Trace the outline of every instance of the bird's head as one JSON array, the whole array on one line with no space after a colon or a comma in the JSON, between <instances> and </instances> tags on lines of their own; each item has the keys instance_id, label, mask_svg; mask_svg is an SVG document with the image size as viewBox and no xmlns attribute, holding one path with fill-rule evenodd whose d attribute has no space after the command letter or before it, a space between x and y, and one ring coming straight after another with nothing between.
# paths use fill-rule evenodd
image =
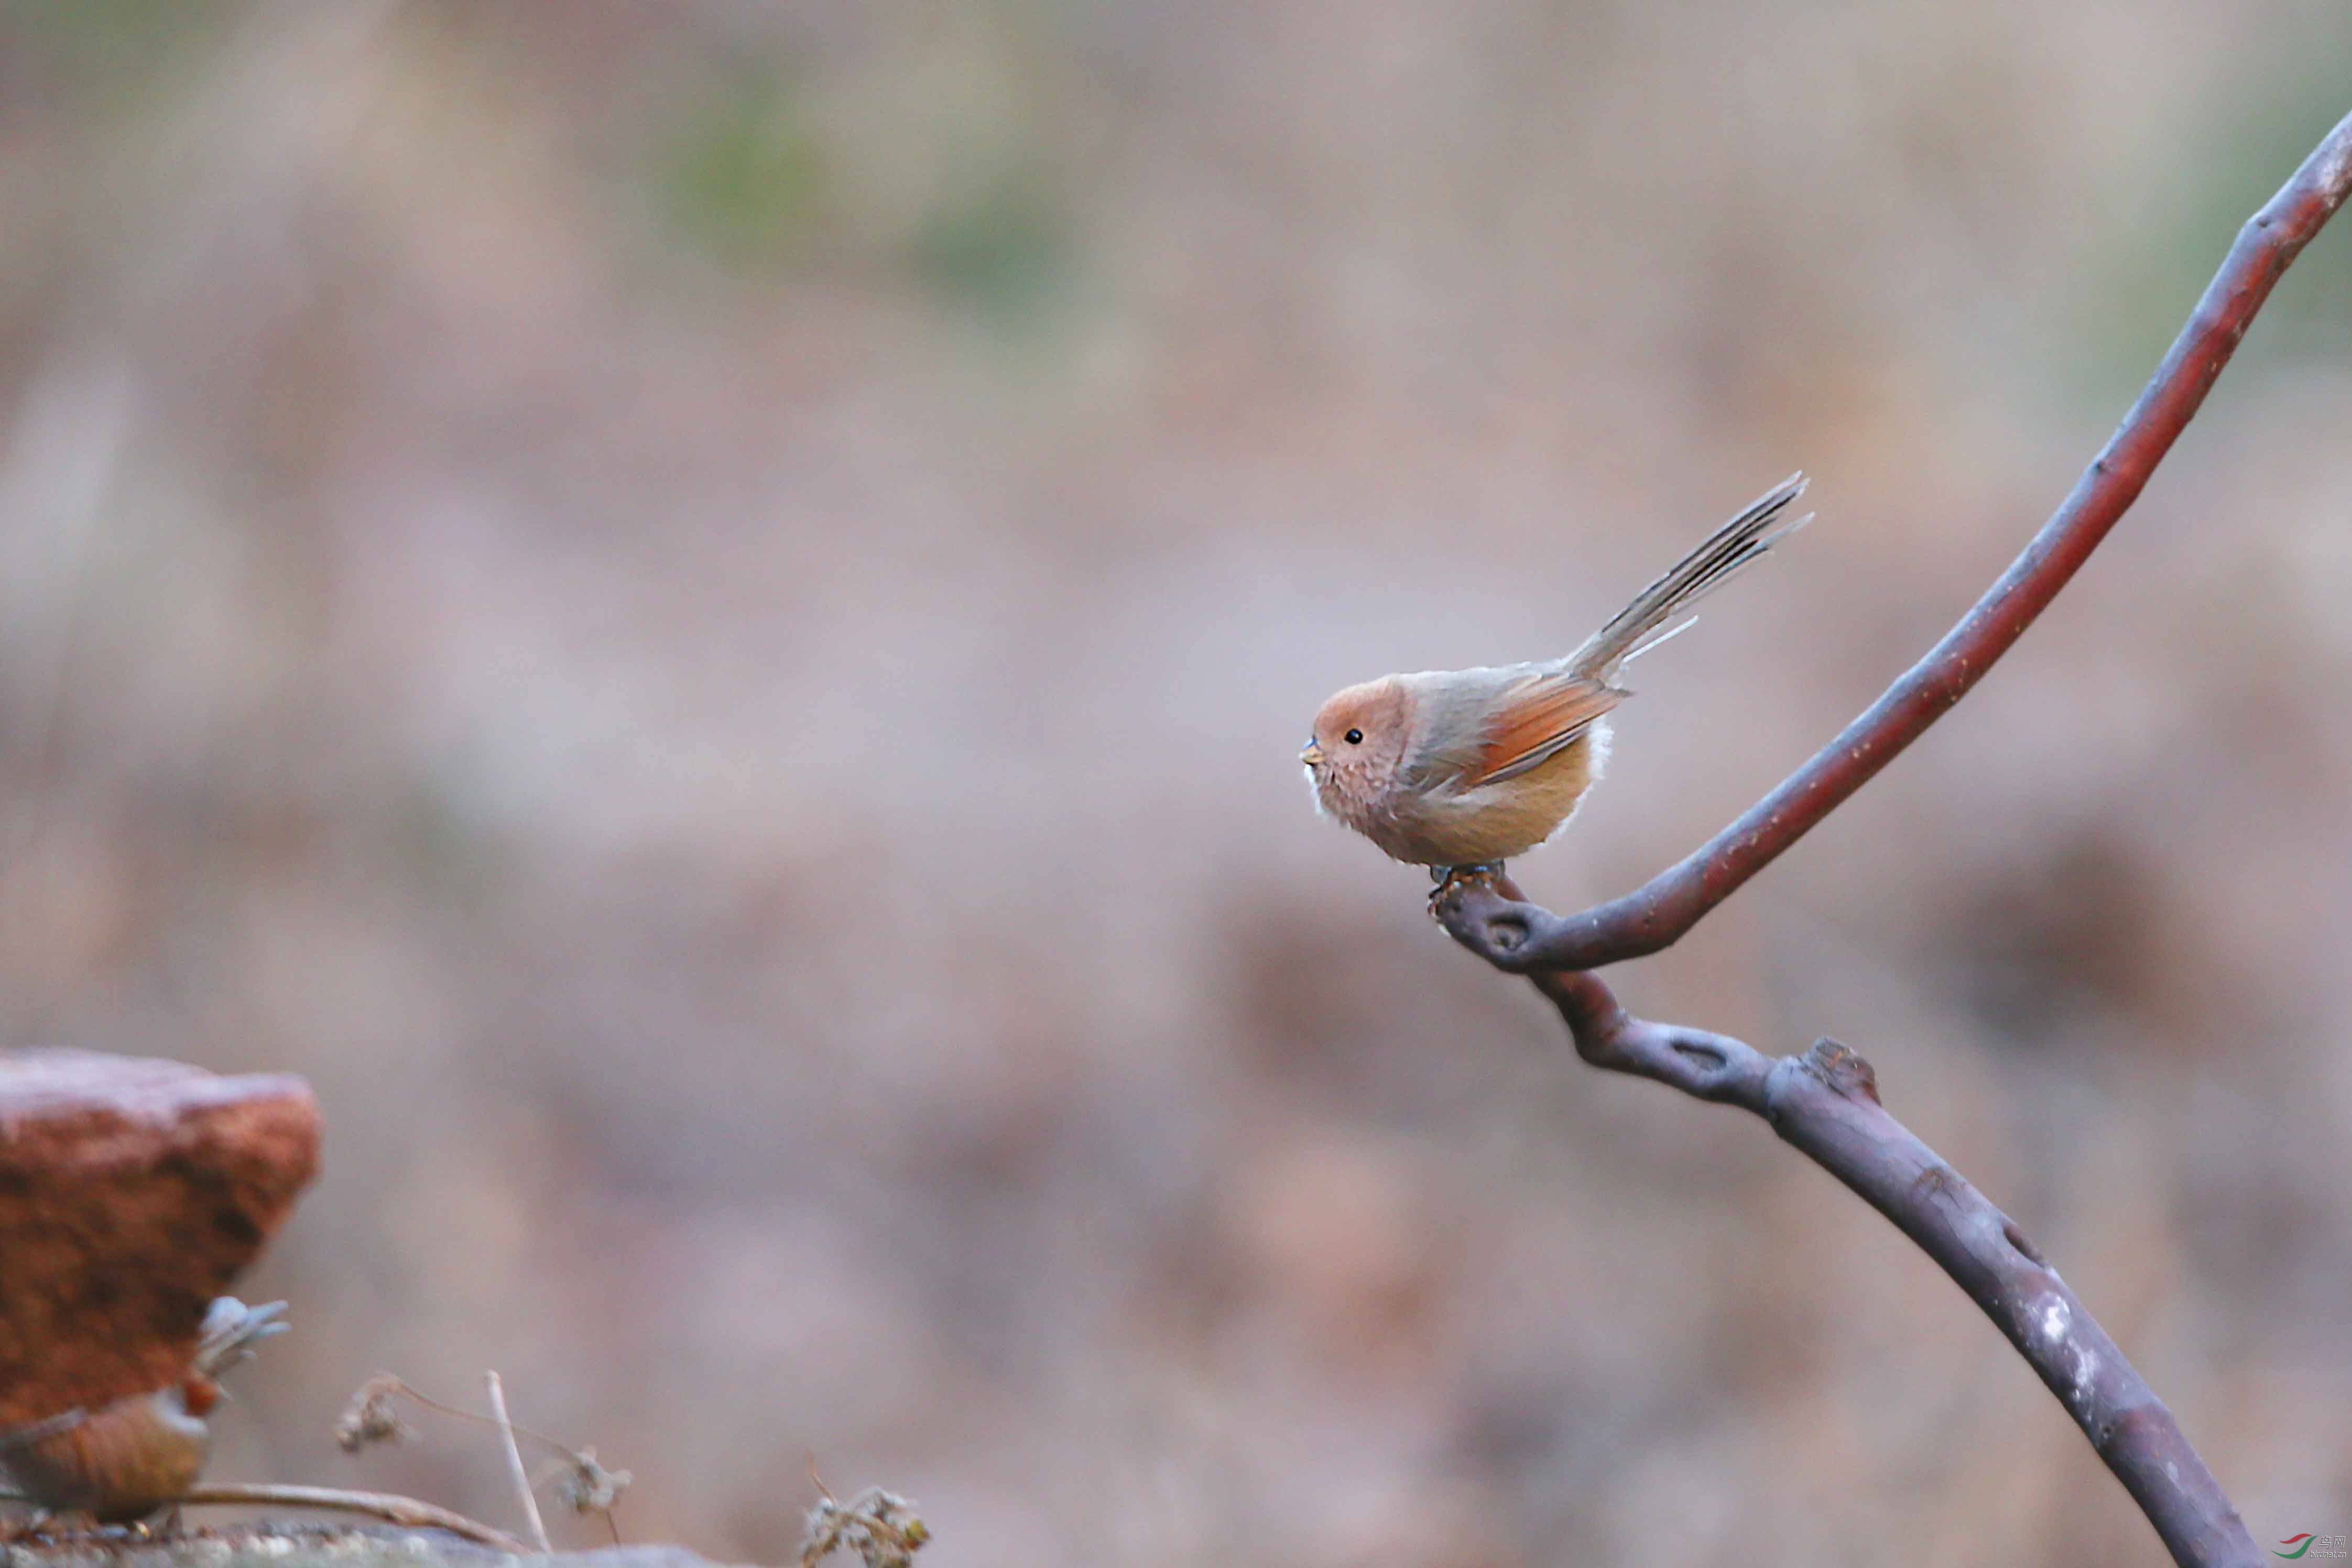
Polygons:
<instances>
[{"instance_id":1,"label":"bird's head","mask_svg":"<svg viewBox=\"0 0 2352 1568\"><path fill-rule=\"evenodd\" d=\"M1402 760L1409 725L1409 706L1404 689L1392 677L1344 689L1328 700L1315 717L1310 738L1299 754L1321 807L1349 821L1359 816L1392 781Z\"/></svg>"}]
</instances>

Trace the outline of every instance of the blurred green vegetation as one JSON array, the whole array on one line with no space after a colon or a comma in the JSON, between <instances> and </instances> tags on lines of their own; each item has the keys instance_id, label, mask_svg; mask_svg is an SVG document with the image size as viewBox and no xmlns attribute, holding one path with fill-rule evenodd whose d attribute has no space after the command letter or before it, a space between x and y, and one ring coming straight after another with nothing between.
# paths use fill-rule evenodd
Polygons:
<instances>
[{"instance_id":1,"label":"blurred green vegetation","mask_svg":"<svg viewBox=\"0 0 2352 1568\"><path fill-rule=\"evenodd\" d=\"M2352 25L2342 29L2345 52L2314 51L2304 68L2281 82L2274 67L2262 91L2231 91L2195 119L2197 128L2183 140L2204 149L2200 157L2152 171L2140 184L2136 215L2114 227L2109 251L2087 273L2083 286L2098 290L2082 311L2081 352L2089 357L2086 395L2104 402L2127 396L2148 374L2248 218L2280 187L2326 132L2352 107ZM2233 362L2232 376L2241 381L2289 366L2352 354L2352 237L2332 229L2315 241L2258 317Z\"/></svg>"},{"instance_id":2,"label":"blurred green vegetation","mask_svg":"<svg viewBox=\"0 0 2352 1568\"><path fill-rule=\"evenodd\" d=\"M664 142L654 180L666 214L687 240L725 263L746 266L773 266L799 252L820 224L828 173L824 154L792 83L781 70L736 70L688 98L688 113Z\"/></svg>"},{"instance_id":3,"label":"blurred green vegetation","mask_svg":"<svg viewBox=\"0 0 2352 1568\"><path fill-rule=\"evenodd\" d=\"M5 26L5 47L26 50L36 58L39 78L110 109L136 106L154 95L162 79L185 68L225 34L239 14L238 8L205 0L0 0L0 26Z\"/></svg>"},{"instance_id":4,"label":"blurred green vegetation","mask_svg":"<svg viewBox=\"0 0 2352 1568\"><path fill-rule=\"evenodd\" d=\"M818 266L846 258L862 271L902 276L960 311L1016 336L1045 323L1075 279L1069 199L1033 148L1002 125L975 123L950 105L894 120L893 135L911 137L912 148L893 147L886 157L911 162L921 195L903 209L869 185L887 177L855 134L835 139L788 63L735 68L677 96L684 108L669 130L656 132L651 171L657 205L676 236L690 248L734 270L758 272Z\"/></svg>"},{"instance_id":5,"label":"blurred green vegetation","mask_svg":"<svg viewBox=\"0 0 2352 1568\"><path fill-rule=\"evenodd\" d=\"M953 183L926 216L914 237L909 259L918 278L997 325L1014 328L1034 325L1067 291L1073 280L1067 214L1055 192L1034 163L1012 161Z\"/></svg>"}]
</instances>

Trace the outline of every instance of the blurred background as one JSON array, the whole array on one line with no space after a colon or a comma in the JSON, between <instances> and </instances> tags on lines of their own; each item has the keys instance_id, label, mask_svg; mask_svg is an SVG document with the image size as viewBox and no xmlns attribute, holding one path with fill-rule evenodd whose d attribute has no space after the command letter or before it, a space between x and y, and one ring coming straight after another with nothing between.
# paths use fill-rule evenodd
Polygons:
<instances>
[{"instance_id":1,"label":"blurred background","mask_svg":"<svg viewBox=\"0 0 2352 1568\"><path fill-rule=\"evenodd\" d=\"M1609 782L1520 879L1556 908L1623 892L1685 851L1807 754L1959 614L2074 482L2246 217L2352 103L2352 14L2335 3L1482 0L211 5L26 0L0 8L0 1037L309 1075L327 1110L326 1172L247 1292L291 1298L297 1330L243 1377L213 1473L409 1490L509 1521L496 1450L466 1427L351 1460L328 1437L348 1390L380 1367L462 1401L498 1366L522 1418L635 1471L623 1527L739 1561L795 1552L809 1474L917 1498L943 1564L2071 1563L2149 1559L2157 1543L2059 1406L1959 1293L1885 1223L1748 1119L1580 1067L1539 999L1454 948L1423 915L1423 878L1313 817L1294 754L1324 694L1370 674L1561 652L1751 494L1801 465L1821 521L1640 669ZM1614 975L1631 1005L1788 1050L1829 1032L1871 1057L1895 1111L2023 1223L2172 1405L2261 1537L2352 1531L2352 233L2328 232L2287 279L2209 405L2104 554L1965 707L1678 950Z\"/></svg>"}]
</instances>

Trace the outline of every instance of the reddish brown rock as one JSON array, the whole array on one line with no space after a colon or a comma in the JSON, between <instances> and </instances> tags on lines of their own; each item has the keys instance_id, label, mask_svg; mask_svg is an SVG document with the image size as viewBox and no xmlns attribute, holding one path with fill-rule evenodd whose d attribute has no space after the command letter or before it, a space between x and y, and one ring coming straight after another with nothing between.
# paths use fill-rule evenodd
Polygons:
<instances>
[{"instance_id":1,"label":"reddish brown rock","mask_svg":"<svg viewBox=\"0 0 2352 1568\"><path fill-rule=\"evenodd\" d=\"M315 1171L320 1129L316 1103L306 1082L289 1074L223 1078L184 1064L67 1050L0 1051L0 1427L164 1385L187 1366L206 1307L260 1251Z\"/></svg>"}]
</instances>

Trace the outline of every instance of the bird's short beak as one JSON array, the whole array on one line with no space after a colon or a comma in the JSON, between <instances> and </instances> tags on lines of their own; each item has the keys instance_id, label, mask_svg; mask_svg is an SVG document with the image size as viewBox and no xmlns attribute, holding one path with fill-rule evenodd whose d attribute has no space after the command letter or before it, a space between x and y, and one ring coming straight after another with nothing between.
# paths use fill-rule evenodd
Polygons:
<instances>
[{"instance_id":1,"label":"bird's short beak","mask_svg":"<svg viewBox=\"0 0 2352 1568\"><path fill-rule=\"evenodd\" d=\"M1311 768L1319 766L1324 761L1326 754L1317 741L1310 739L1299 753L1301 762Z\"/></svg>"}]
</instances>

